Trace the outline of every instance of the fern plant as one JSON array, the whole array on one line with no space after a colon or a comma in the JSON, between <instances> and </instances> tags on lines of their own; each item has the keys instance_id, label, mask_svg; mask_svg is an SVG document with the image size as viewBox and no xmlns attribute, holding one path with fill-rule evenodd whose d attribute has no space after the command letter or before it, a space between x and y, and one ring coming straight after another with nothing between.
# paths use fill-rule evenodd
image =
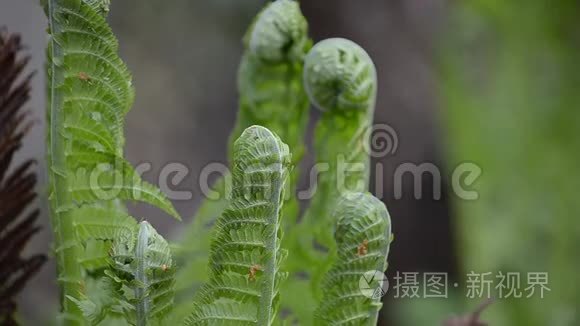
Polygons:
<instances>
[{"instance_id":1,"label":"fern plant","mask_svg":"<svg viewBox=\"0 0 580 326\"><path fill-rule=\"evenodd\" d=\"M292 165L296 167L302 158L305 151L303 138L308 121L309 101L303 86L303 59L312 42L307 35L307 23L300 10L298 2L290 0L280 0L270 3L257 15L244 37L244 52L238 73L239 110L235 126L230 136L228 155L232 161L234 143L244 130L253 125L261 125L271 130L287 143L292 153ZM210 244L210 229L212 224L228 205L228 196L226 186L229 175L218 180L213 188L220 194L218 199L206 199L201 205L192 223L184 233L180 242L181 253L179 255L184 266L178 274L178 287L186 299L193 288L207 279L204 267L207 261ZM284 211L286 225L293 225L298 217L299 209L295 194L300 170L295 167L290 173L287 187Z\"/></svg>"},{"instance_id":2,"label":"fern plant","mask_svg":"<svg viewBox=\"0 0 580 326\"><path fill-rule=\"evenodd\" d=\"M374 324L380 304L376 298L366 299L357 292L354 281L364 276L364 269L385 270L390 236L390 224L386 209L378 200L364 192L368 186L369 156L364 151L373 114L376 89L374 65L364 50L352 42L342 39L325 40L311 49L306 22L296 1L278 0L269 4L256 18L245 37L245 51L238 75L240 110L230 143L232 189L226 189L225 178L216 187L224 199L205 202L180 247L179 264L174 263L167 242L146 222L137 223L123 208L123 200L139 200L156 206L178 218L173 206L158 189L142 180L123 156L123 120L134 98L129 72L117 54L117 41L104 20L109 6L106 0L45 0L45 9L49 20L48 75L48 155L50 182L51 218L56 241L55 251L63 297L63 320L66 324L149 325L173 323L184 318L187 325L272 325L283 320L307 325L316 323ZM329 171L320 175L318 190L302 222L298 223L298 204L294 194L299 171L291 168L298 164L304 152L303 138L307 122L309 100L324 111L315 133L316 161L329 165ZM336 188L341 166L345 162L362 164L362 169L345 174L344 188ZM180 297L194 298L194 303L180 304L173 310L175 278ZM208 258L208 274L198 266ZM284 286L285 270L291 273L290 279ZM212 233L208 229L219 214ZM184 266L176 278L178 265ZM286 313L278 315L280 305ZM195 284L205 281L199 290Z\"/></svg>"},{"instance_id":3,"label":"fern plant","mask_svg":"<svg viewBox=\"0 0 580 326\"><path fill-rule=\"evenodd\" d=\"M279 299L279 285L285 274L279 271L280 265L286 254L281 248L280 219L282 215L283 193L291 159L288 147L272 131L260 126L253 126L246 129L234 144L233 153L233 185L231 201L217 223L217 231L213 239L209 263L211 268L210 280L197 294L192 315L187 320L187 325L272 325L275 318Z\"/></svg>"},{"instance_id":4,"label":"fern plant","mask_svg":"<svg viewBox=\"0 0 580 326\"><path fill-rule=\"evenodd\" d=\"M51 220L55 237L55 250L58 272L58 278L62 290L63 322L71 325L84 324L84 319L77 305L83 298L88 279L107 266L107 251L117 236L119 223L114 217L126 215L122 200L136 200L152 204L179 218L171 203L157 188L143 181L123 156L123 118L130 108L134 97L130 75L117 53L118 47L117 42L106 22L104 15L108 10L108 1L46 0L43 5L48 18L50 38L48 46L47 72L48 88L48 134L47 138L50 191ZM82 259L90 256L95 257L96 264L90 266ZM84 240L77 235L84 232Z\"/></svg>"},{"instance_id":5,"label":"fern plant","mask_svg":"<svg viewBox=\"0 0 580 326\"><path fill-rule=\"evenodd\" d=\"M12 167L13 155L21 148L23 139L31 126L29 114L22 111L24 103L29 99L31 74L22 76L29 57L21 57L22 46L19 36L9 34L0 28L0 325L17 325L15 315L17 308L15 297L22 289L26 283L43 265L46 260L45 254L36 254L25 258L22 253L29 241L40 229L35 223L39 215L39 211L33 204L37 194L35 193L36 175L32 170L35 164L34 160L27 160Z\"/></svg>"},{"instance_id":6,"label":"fern plant","mask_svg":"<svg viewBox=\"0 0 580 326\"><path fill-rule=\"evenodd\" d=\"M297 321L303 324L313 324L315 304L321 300L323 291L320 285L322 278L333 262L335 257L329 253L335 246L332 234L334 219L330 214L340 197L347 191L364 191L368 188L369 168L369 153L365 152L374 111L376 92L376 72L371 59L362 48L350 41L343 39L332 39L321 42L314 47L307 56L295 56L303 67L302 92L309 95L311 101L324 112L315 132L315 148L318 163L328 164L328 170L319 176L317 191L301 223L297 224L297 209L285 209L286 233L283 245L291 254L283 267L290 272L290 280L283 285L281 304L290 322ZM255 81L264 79L270 84L287 80L279 77L268 79L269 71L256 69L255 62L264 63L264 58L258 61L249 59L256 57L256 53L266 53L271 58L281 58L280 51L270 52L278 45L283 43L269 31L286 31L291 14L280 15L275 9L298 4L292 1L275 1L266 7L258 16L246 36L246 51L238 76L238 82L241 98L237 124L232 134L233 138L249 123L263 123L284 135L286 130L292 130L293 126L286 117L294 111L288 111L288 92L276 92ZM219 214L224 202L205 202L195 218L192 228L198 231L188 232L182 246L202 249L197 262L192 262L180 274L181 284L180 288L191 289L192 281L205 275L198 262L206 257L202 253L209 233L203 230L210 226L211 217ZM344 188L337 188L341 165L340 159L344 164L362 164L362 168L352 173L345 173ZM291 133L297 138L289 137L291 149L302 148L302 134ZM258 51L261 44L271 44L266 50ZM275 26L281 28L270 28L264 32L259 29L265 26ZM294 139L299 139L298 146L292 146ZM286 47L290 49L296 43L287 43ZM323 244L323 251L315 249ZM289 191L294 192L295 188L290 186ZM300 162L294 157L293 164ZM292 180L298 175L295 171ZM194 238L196 242L186 241Z\"/></svg>"}]
</instances>

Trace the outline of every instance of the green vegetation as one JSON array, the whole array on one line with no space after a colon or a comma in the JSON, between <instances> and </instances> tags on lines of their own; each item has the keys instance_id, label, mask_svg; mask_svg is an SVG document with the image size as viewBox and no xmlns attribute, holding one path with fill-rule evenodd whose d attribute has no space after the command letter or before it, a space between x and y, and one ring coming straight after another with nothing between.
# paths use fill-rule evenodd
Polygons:
<instances>
[{"instance_id":1,"label":"green vegetation","mask_svg":"<svg viewBox=\"0 0 580 326\"><path fill-rule=\"evenodd\" d=\"M207 201L179 244L175 264L167 243L147 221L139 223L126 213L124 200L141 201L156 206L175 217L179 217L168 199L154 186L144 182L123 156L123 123L134 97L130 75L117 53L119 45L103 17L108 11L108 1L48 0L44 4L49 23L48 67L48 113L49 125L47 138L52 228L55 236L55 251L62 294L62 322L67 325L158 325L184 322L191 325L273 325L282 320L313 324L317 302L320 306L318 317L329 323L375 325L380 304L377 298L367 298L358 291L357 282L368 269L384 272L391 237L390 220L385 206L367 192L369 173L369 156L364 150L374 110L376 79L374 65L364 50L346 39L330 39L313 46L307 35L307 24L296 1L279 0L267 5L252 24L245 38L245 50L238 76L240 107L237 123L230 141L231 174L219 181L215 188L221 196L217 201ZM304 135L308 117L309 100L325 112L316 129L315 149L319 163L329 165L328 171L321 171L320 185L304 218L300 220L295 188L300 170L294 169L304 154ZM356 172L342 171L339 162L363 164ZM342 312L343 295L351 295L356 305ZM344 186L333 187L345 172ZM360 201L365 204L355 210L352 200ZM343 271L351 276L343 279Z\"/></svg>"},{"instance_id":2,"label":"green vegetation","mask_svg":"<svg viewBox=\"0 0 580 326\"><path fill-rule=\"evenodd\" d=\"M501 300L490 307L484 317L493 325L576 325L580 323L580 284L576 281L580 263L578 256L580 225L574 215L580 208L577 198L578 180L574 175L578 165L580 144L578 135L580 95L578 88L580 77L577 21L580 7L575 1L552 2L544 0L528 1L525 6L510 2L478 1L458 5L452 12L452 27L461 26L462 32L446 39L441 52L441 81L444 103L448 110L446 121L449 131L450 154L453 162L468 159L480 165L484 175L473 187L479 194L478 200L461 202L458 232L466 271L507 272L520 272L522 285L527 283L528 272L548 272L550 290L541 299L538 291L532 298L511 298Z\"/></svg>"}]
</instances>

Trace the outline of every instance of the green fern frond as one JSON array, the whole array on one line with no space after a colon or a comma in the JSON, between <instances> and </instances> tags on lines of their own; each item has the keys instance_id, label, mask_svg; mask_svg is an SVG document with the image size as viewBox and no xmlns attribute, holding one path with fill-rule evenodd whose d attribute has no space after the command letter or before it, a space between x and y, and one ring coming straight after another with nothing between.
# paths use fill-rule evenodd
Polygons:
<instances>
[{"instance_id":1,"label":"green fern frond","mask_svg":"<svg viewBox=\"0 0 580 326\"><path fill-rule=\"evenodd\" d=\"M313 104L324 112L316 127L314 145L317 164L328 164L328 172L322 172L319 176L316 192L305 215L304 220L316 229L318 241L331 248L333 244L331 231L334 221L330 216L337 199L346 191L368 191L370 154L365 151L370 135L368 131L372 126L376 97L377 82L374 64L364 49L351 41L339 38L323 40L315 45L305 59L304 78L305 88ZM358 168L345 171L344 164L359 164ZM343 171L339 171L341 160L343 165ZM342 174L343 178L338 177Z\"/></svg>"},{"instance_id":2,"label":"green fern frond","mask_svg":"<svg viewBox=\"0 0 580 326\"><path fill-rule=\"evenodd\" d=\"M82 299L86 280L83 269L101 268L105 262L105 251L120 233L124 232L126 218L119 222L115 218L127 217L120 200L131 200L145 202L161 208L174 217L180 218L168 199L155 187L142 181L139 175L123 157L124 138L123 133L124 118L133 103L134 95L130 74L118 54L118 43L103 16L108 10L109 0L45 0L44 5L48 19L50 39L48 46L47 76L48 84L48 157L50 184L51 220L55 234L57 263L63 296L64 321L70 324L83 324L81 312L74 303ZM101 229L96 231L95 220L100 218ZM89 254L88 260L81 261L81 253Z\"/></svg>"},{"instance_id":3,"label":"green fern frond","mask_svg":"<svg viewBox=\"0 0 580 326\"><path fill-rule=\"evenodd\" d=\"M349 191L368 191L370 156L367 151L375 104L377 82L374 64L366 52L353 42L343 39L328 39L315 45L306 56L304 66L304 84L311 101L323 112L320 121L316 124L314 145L317 167L325 168L318 175L316 190L300 224L290 229L285 238L285 246L291 254L285 267L291 274L284 287L284 292L290 292L296 289L310 289L299 296L283 296L282 307L290 312L289 321L304 324L312 324L313 308L322 296L323 289L320 285L321 280L335 258L327 253L328 249L332 250L335 245L332 233L335 220L331 215L338 200ZM349 171L346 166L352 167Z\"/></svg>"},{"instance_id":4,"label":"green fern frond","mask_svg":"<svg viewBox=\"0 0 580 326\"><path fill-rule=\"evenodd\" d=\"M263 62L275 64L290 61L297 62L302 61L305 53L311 45L311 42L307 35L308 27L307 23L301 12L298 2L293 0L278 0L270 3L259 13L252 23L245 36L244 41L247 51L246 53Z\"/></svg>"},{"instance_id":5,"label":"green fern frond","mask_svg":"<svg viewBox=\"0 0 580 326\"><path fill-rule=\"evenodd\" d=\"M302 76L305 55L312 45L312 41L308 36L308 26L297 1L291 0L277 0L267 5L256 18L246 34L244 41L246 49L239 68L238 77L238 87L240 95L240 102L236 125L230 137L230 152L234 140L238 138L242 131L252 125L261 125L271 130L287 143L292 154L292 165L297 167L305 152L304 138L309 116L309 101L304 88ZM300 171L296 168L290 173L284 211L286 227L294 224L298 218L299 209L295 194Z\"/></svg>"},{"instance_id":6,"label":"green fern frond","mask_svg":"<svg viewBox=\"0 0 580 326\"><path fill-rule=\"evenodd\" d=\"M281 241L280 219L282 212L284 186L291 160L288 148L276 135L264 127L253 126L246 129L234 144L232 173L233 179L232 197L229 205L217 222L215 234L212 241L209 261L211 270L210 280L196 295L193 312L187 320L187 325L272 325L277 309L279 284L286 275L278 270L286 254L280 249Z\"/></svg>"},{"instance_id":7,"label":"green fern frond","mask_svg":"<svg viewBox=\"0 0 580 326\"><path fill-rule=\"evenodd\" d=\"M328 273L324 277L321 287L324 292L324 296L316 313L317 325L376 325L378 313L381 307L381 295L374 295L373 287L380 292L384 273L387 267L386 261L392 236L390 217L384 204L378 199L367 193L349 193L344 196L336 206L332 217L336 220L335 237L337 247L336 252L336 260ZM360 289L361 282L370 289L370 293L363 292L366 288ZM380 280L370 280L377 275L381 276Z\"/></svg>"},{"instance_id":8,"label":"green fern frond","mask_svg":"<svg viewBox=\"0 0 580 326\"><path fill-rule=\"evenodd\" d=\"M234 142L245 129L253 125L261 125L276 133L289 147L292 154L292 165L297 167L305 152L304 137L309 115L309 101L303 86L303 59L312 42L307 35L308 30L307 23L300 10L299 2L290 0L280 0L269 3L257 16L244 36L244 52L238 72L239 109L235 126L230 136L228 156L232 160ZM212 189L221 195L219 199L205 199L196 214L193 222L185 231L180 241L183 252L180 256L184 266L178 273L178 288L185 292L193 290L196 285L207 281L204 272L197 272L206 262L210 244L209 228L228 205L227 180L231 175L218 180ZM287 185L284 209L284 219L285 229L294 224L298 216L299 209L295 194L300 171L296 168L291 171Z\"/></svg>"}]
</instances>

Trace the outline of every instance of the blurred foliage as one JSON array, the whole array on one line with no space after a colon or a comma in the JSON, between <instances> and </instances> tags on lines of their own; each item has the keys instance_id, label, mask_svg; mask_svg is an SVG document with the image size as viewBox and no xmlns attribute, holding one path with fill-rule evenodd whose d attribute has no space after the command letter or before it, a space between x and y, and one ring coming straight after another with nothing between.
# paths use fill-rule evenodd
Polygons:
<instances>
[{"instance_id":1,"label":"blurred foliage","mask_svg":"<svg viewBox=\"0 0 580 326\"><path fill-rule=\"evenodd\" d=\"M528 272L549 272L549 291L542 300L537 292L532 298L500 299L483 314L491 325L580 325L580 281L577 274L580 269L580 226L575 215L580 212L580 202L577 198L580 187L580 178L575 173L580 157L580 138L577 133L580 122L580 67L578 59L580 53L579 2L538 0L522 1L479 0L468 2L455 2L450 12L450 24L442 45L440 84L452 163L468 160L479 165L484 170L473 189L479 192L479 200L463 201L459 198L458 231L464 263L464 275L470 272L521 272L523 288L527 283L526 277Z\"/></svg>"}]
</instances>

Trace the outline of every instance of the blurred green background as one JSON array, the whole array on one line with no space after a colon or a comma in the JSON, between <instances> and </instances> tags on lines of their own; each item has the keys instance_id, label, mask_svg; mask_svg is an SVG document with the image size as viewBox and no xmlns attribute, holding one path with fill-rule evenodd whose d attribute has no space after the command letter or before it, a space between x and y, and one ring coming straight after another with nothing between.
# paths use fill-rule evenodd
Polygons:
<instances>
[{"instance_id":1,"label":"blurred green background","mask_svg":"<svg viewBox=\"0 0 580 326\"><path fill-rule=\"evenodd\" d=\"M378 67L379 93L375 122L389 124L398 134L398 151L375 160L381 169L373 171L372 190L382 183L379 195L387 204L392 216L395 236L388 274L393 279L397 272L448 272L449 299L395 299L392 281L381 320L384 325L437 325L450 315L472 311L483 299L466 297L468 272L491 273L493 281L499 271L521 273L523 290L528 272L548 272L550 291L542 298L497 299L482 315L492 325L580 325L580 182L577 169L580 156L580 2L571 0L500 1L496 0L450 1L441 0L322 0L301 2L315 40L336 36L348 37L366 48ZM235 76L242 49L240 38L264 1L215 0L207 1L113 0L109 20L120 41L121 55L132 72L138 100L127 118L127 155L134 164L150 162L152 169L143 176L156 184L162 166L176 161L188 167L190 175L173 189L193 191L192 200L174 202L185 222L189 222L202 198L199 183L199 172L210 162L226 162L226 142L237 111ZM25 150L18 156L44 159L44 73L45 19L37 0L0 0L0 24L21 35L32 57L31 68L38 71L33 83L34 95L29 105L39 122L26 141ZM27 324L36 325L49 319L57 305L54 265L48 264L21 295L21 308ZM404 178L402 198L394 197L394 174L402 163L422 164L433 163L442 170L442 198L436 199L431 191L436 180L425 174L422 180L422 197L415 199L413 178ZM483 173L469 189L478 192L478 200L465 201L453 191L452 172L461 162L473 162ZM133 214L152 221L163 234L177 234L184 226L161 215L159 211L140 205L130 207ZM51 237L47 227L31 246L30 251L46 250ZM39 193L45 194L47 176L41 163ZM306 168L313 164L311 151L303 164ZM319 114L312 109L312 126ZM48 224L44 199L44 223Z\"/></svg>"}]
</instances>

